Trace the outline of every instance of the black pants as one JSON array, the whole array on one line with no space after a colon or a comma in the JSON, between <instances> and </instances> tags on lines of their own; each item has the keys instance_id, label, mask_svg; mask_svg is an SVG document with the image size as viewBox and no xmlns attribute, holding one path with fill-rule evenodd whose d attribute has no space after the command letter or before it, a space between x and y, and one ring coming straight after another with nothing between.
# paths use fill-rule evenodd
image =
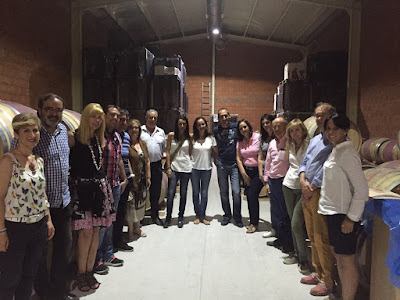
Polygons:
<instances>
[{"instance_id":1,"label":"black pants","mask_svg":"<svg viewBox=\"0 0 400 300\"><path fill-rule=\"evenodd\" d=\"M158 202L160 197L162 180L162 168L161 161L157 161L150 164L151 168L151 181L150 192L151 212L151 216L153 220L157 218L158 218L159 205Z\"/></svg>"},{"instance_id":2,"label":"black pants","mask_svg":"<svg viewBox=\"0 0 400 300\"><path fill-rule=\"evenodd\" d=\"M258 167L245 167L246 173L251 178L250 186L246 186L244 192L247 197L248 207L250 219L250 223L257 227L259 223L259 194L263 186L263 184L259 178Z\"/></svg>"},{"instance_id":3,"label":"black pants","mask_svg":"<svg viewBox=\"0 0 400 300\"><path fill-rule=\"evenodd\" d=\"M116 217L116 221L113 224L113 243L114 247L118 246L122 241L122 236L123 226L125 221L125 217L127 204L129 193L131 190L133 186L133 182L132 178L130 178L126 187L123 193L121 194Z\"/></svg>"},{"instance_id":4,"label":"black pants","mask_svg":"<svg viewBox=\"0 0 400 300\"><path fill-rule=\"evenodd\" d=\"M12 300L15 295L15 300L29 300L32 292L33 281L36 276L39 264L45 248L48 230L47 229L47 217L45 217L37 223L28 224L24 223L18 223L5 221L9 242L9 246L7 252L0 252L0 300Z\"/></svg>"},{"instance_id":5,"label":"black pants","mask_svg":"<svg viewBox=\"0 0 400 300\"><path fill-rule=\"evenodd\" d=\"M60 298L66 291L66 282L68 271L69 258L71 253L72 237L71 220L72 208L70 203L66 208L51 208L50 211L53 224L55 228L55 234L52 240L53 247L51 261L51 268L48 270L47 263L48 246L46 248L39 267L38 276L35 282L35 289L38 294L42 296L50 296Z\"/></svg>"}]
</instances>

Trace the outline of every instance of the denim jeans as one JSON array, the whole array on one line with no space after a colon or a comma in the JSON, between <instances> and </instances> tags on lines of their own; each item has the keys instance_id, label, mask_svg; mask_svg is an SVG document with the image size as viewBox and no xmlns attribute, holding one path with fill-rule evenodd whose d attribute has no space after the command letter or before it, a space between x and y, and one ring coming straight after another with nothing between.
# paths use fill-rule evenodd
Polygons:
<instances>
[{"instance_id":1,"label":"denim jeans","mask_svg":"<svg viewBox=\"0 0 400 300\"><path fill-rule=\"evenodd\" d=\"M181 219L183 218L186 204L187 196L187 191L188 183L191 177L191 173L178 172L172 171L172 176L169 180L168 184L167 207L167 214L166 219L169 220L171 219L172 215L173 204L176 191L177 182L180 181L180 198L179 211L178 218Z\"/></svg>"},{"instance_id":2,"label":"denim jeans","mask_svg":"<svg viewBox=\"0 0 400 300\"><path fill-rule=\"evenodd\" d=\"M287 210L285 200L282 189L283 177L275 179L269 178L268 182L270 189L270 195L271 217L271 223L273 218L274 219L276 226L277 237L282 246L293 247L293 241L291 231L291 224L289 216Z\"/></svg>"},{"instance_id":3,"label":"denim jeans","mask_svg":"<svg viewBox=\"0 0 400 300\"><path fill-rule=\"evenodd\" d=\"M250 224L251 224L257 227L259 223L259 194L263 186L263 184L260 179L257 167L245 167L246 173L251 178L250 186L246 186L244 192L247 197L248 207L250 219Z\"/></svg>"},{"instance_id":4,"label":"denim jeans","mask_svg":"<svg viewBox=\"0 0 400 300\"><path fill-rule=\"evenodd\" d=\"M311 254L307 246L306 241L307 235L305 225L304 215L302 205L302 194L301 189L291 189L285 186L282 187L288 214L291 220L291 226L293 238L294 248L297 254L300 263L306 263L311 264Z\"/></svg>"},{"instance_id":5,"label":"denim jeans","mask_svg":"<svg viewBox=\"0 0 400 300\"><path fill-rule=\"evenodd\" d=\"M113 229L113 223L108 227L101 227L99 231L99 244L96 256L96 265L100 262L108 260L114 256L113 247L113 241L112 237ZM121 186L119 185L113 188L112 187L112 192L114 200L115 211L117 212L121 193Z\"/></svg>"},{"instance_id":6,"label":"denim jeans","mask_svg":"<svg viewBox=\"0 0 400 300\"><path fill-rule=\"evenodd\" d=\"M229 165L224 165L217 161L217 168L218 182L220 190L220 194L221 202L224 213L224 217L231 219L232 215L230 203L229 198L229 186L228 177L230 180L232 192L233 206L233 216L236 222L240 221L240 223L242 219L241 210L241 192L239 176L239 172L237 164Z\"/></svg>"},{"instance_id":7,"label":"denim jeans","mask_svg":"<svg viewBox=\"0 0 400 300\"><path fill-rule=\"evenodd\" d=\"M206 207L207 207L209 183L211 178L211 170L200 170L192 169L192 175L191 182L192 180L193 201L196 217L203 218L205 217Z\"/></svg>"}]
</instances>

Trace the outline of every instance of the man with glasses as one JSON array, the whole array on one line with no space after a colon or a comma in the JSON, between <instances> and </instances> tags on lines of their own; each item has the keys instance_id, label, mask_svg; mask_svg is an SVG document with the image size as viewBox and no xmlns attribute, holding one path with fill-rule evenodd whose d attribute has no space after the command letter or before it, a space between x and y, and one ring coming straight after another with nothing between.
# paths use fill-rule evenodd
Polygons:
<instances>
[{"instance_id":1,"label":"man with glasses","mask_svg":"<svg viewBox=\"0 0 400 300\"><path fill-rule=\"evenodd\" d=\"M232 213L229 198L229 186L228 179L230 179L233 202L233 217L237 226L239 227L243 227L241 211L241 191L239 177L239 172L236 160L237 128L237 122L231 122L230 114L226 108L221 108L218 112L219 125L214 128L213 132L217 142L218 148L218 155L216 161L219 189L220 187L220 196L224 215L220 225L225 226L231 221Z\"/></svg>"},{"instance_id":2,"label":"man with glasses","mask_svg":"<svg viewBox=\"0 0 400 300\"><path fill-rule=\"evenodd\" d=\"M33 149L33 153L40 156L44 159L44 166L46 181L46 192L50 206L50 211L55 229L55 234L52 240L53 246L50 269L47 268L47 255L44 255L38 271L35 289L42 299L76 299L75 295L69 293L66 287L66 278L69 258L71 250L72 240L71 221L72 209L70 203L70 194L68 185L69 151L67 129L61 122L64 105L63 99L57 95L51 93L40 96L39 100L37 114L41 121L40 136L40 140L36 147Z\"/></svg>"},{"instance_id":3,"label":"man with glasses","mask_svg":"<svg viewBox=\"0 0 400 300\"><path fill-rule=\"evenodd\" d=\"M324 123L327 117L336 113L336 109L331 104L319 102L315 109L316 123L318 127L316 132L316 136L312 138L308 147L302 163L299 169L299 176L302 189L302 197L303 209L307 232L312 245L312 263L316 272L301 279L301 283L306 284L317 285L310 290L310 294L317 296L327 296L332 292L334 284L333 276L335 259L331 250L328 235L326 220L324 215L318 214L318 208L321 188L323 175L323 165L331 153L333 148L332 144L328 140L323 131Z\"/></svg>"}]
</instances>

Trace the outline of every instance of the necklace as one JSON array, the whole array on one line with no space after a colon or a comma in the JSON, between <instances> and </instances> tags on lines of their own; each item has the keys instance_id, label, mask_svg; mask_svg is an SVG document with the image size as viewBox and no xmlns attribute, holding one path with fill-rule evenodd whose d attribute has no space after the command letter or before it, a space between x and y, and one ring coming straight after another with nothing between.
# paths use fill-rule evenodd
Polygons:
<instances>
[{"instance_id":1,"label":"necklace","mask_svg":"<svg viewBox=\"0 0 400 300\"><path fill-rule=\"evenodd\" d=\"M98 137L96 135L96 143L98 147L99 153L99 164L97 164L94 152L91 144L90 142L88 146L91 153L93 163L97 171L99 171L101 168L103 163L102 150L99 141Z\"/></svg>"},{"instance_id":2,"label":"necklace","mask_svg":"<svg viewBox=\"0 0 400 300\"><path fill-rule=\"evenodd\" d=\"M33 153L31 153L27 155L23 153L18 149L15 149L16 152L17 150L20 154L20 155L24 157L29 164L28 167L32 172L35 171L35 164L31 161L29 160L29 156Z\"/></svg>"}]
</instances>

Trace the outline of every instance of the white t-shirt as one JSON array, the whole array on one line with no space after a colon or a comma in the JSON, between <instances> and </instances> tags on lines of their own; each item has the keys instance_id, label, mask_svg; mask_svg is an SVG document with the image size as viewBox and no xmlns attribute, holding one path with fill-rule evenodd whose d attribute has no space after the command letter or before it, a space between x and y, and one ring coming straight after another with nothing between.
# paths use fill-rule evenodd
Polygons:
<instances>
[{"instance_id":1,"label":"white t-shirt","mask_svg":"<svg viewBox=\"0 0 400 300\"><path fill-rule=\"evenodd\" d=\"M346 214L348 218L356 222L360 220L365 204L369 199L368 195L369 191L368 184L362 169L360 158L351 141L345 141L334 147L330 155L323 165L323 180L321 190L321 196L319 200L319 206L318 213L325 215L342 214Z\"/></svg>"},{"instance_id":2,"label":"white t-shirt","mask_svg":"<svg viewBox=\"0 0 400 300\"><path fill-rule=\"evenodd\" d=\"M295 146L293 143L290 147L289 152L289 160L290 166L287 172L283 181L283 185L291 189L301 189L300 180L299 181L298 171L306 152L308 144L308 141L305 141L301 148L295 154Z\"/></svg>"},{"instance_id":3,"label":"white t-shirt","mask_svg":"<svg viewBox=\"0 0 400 300\"><path fill-rule=\"evenodd\" d=\"M214 136L209 136L202 140L200 139L195 142L194 141L192 154L193 164L193 169L202 170L208 170L212 169L212 147L215 147L217 144L215 139Z\"/></svg>"},{"instance_id":4,"label":"white t-shirt","mask_svg":"<svg viewBox=\"0 0 400 300\"><path fill-rule=\"evenodd\" d=\"M190 173L192 170L192 164L191 159L189 155L189 140L185 140L182 145L181 147L175 155L173 160L171 163L171 169L176 172ZM170 154L172 155L175 152L179 145L179 142L176 142L175 139L172 139L171 144Z\"/></svg>"}]
</instances>

